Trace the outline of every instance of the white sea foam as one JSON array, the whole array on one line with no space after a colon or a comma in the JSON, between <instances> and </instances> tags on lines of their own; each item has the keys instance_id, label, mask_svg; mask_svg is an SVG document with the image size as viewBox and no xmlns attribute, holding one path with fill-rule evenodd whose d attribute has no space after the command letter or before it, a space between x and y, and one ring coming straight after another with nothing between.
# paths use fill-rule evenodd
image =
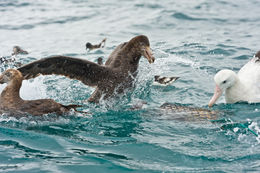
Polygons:
<instances>
[{"instance_id":1,"label":"white sea foam","mask_svg":"<svg viewBox=\"0 0 260 173\"><path fill-rule=\"evenodd\" d=\"M46 86L47 85L43 84L44 78L45 77L41 76L34 79L27 81L29 80L24 80L22 86L20 90L20 94L23 99L29 99L27 100L34 99L38 99L45 98L47 97L46 92ZM1 86L0 84L0 94L6 86L6 84L2 84Z\"/></svg>"},{"instance_id":2,"label":"white sea foam","mask_svg":"<svg viewBox=\"0 0 260 173\"><path fill-rule=\"evenodd\" d=\"M29 99L27 100L36 99L40 99L45 98L47 97L46 90L47 86L43 83L44 81L44 76L40 76L36 78L28 81L29 80L24 80L22 86L20 90L20 94L23 99Z\"/></svg>"},{"instance_id":3,"label":"white sea foam","mask_svg":"<svg viewBox=\"0 0 260 173\"><path fill-rule=\"evenodd\" d=\"M248 127L254 131L258 136L257 135L256 139L258 142L259 145L260 143L260 129L257 122L252 122Z\"/></svg>"}]
</instances>

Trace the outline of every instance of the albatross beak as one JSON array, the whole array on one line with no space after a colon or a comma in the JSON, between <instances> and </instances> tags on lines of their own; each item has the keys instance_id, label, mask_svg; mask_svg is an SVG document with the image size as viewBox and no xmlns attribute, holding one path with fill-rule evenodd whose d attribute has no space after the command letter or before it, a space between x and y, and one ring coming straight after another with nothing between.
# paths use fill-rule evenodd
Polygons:
<instances>
[{"instance_id":1,"label":"albatross beak","mask_svg":"<svg viewBox=\"0 0 260 173\"><path fill-rule=\"evenodd\" d=\"M152 52L150 48L150 47L147 46L144 51L144 57L147 58L149 63L152 63L156 60L155 59L152 54Z\"/></svg>"},{"instance_id":2,"label":"albatross beak","mask_svg":"<svg viewBox=\"0 0 260 173\"><path fill-rule=\"evenodd\" d=\"M222 90L220 89L218 85L216 85L214 94L209 102L208 106L210 107L214 106L213 105L222 94Z\"/></svg>"}]
</instances>

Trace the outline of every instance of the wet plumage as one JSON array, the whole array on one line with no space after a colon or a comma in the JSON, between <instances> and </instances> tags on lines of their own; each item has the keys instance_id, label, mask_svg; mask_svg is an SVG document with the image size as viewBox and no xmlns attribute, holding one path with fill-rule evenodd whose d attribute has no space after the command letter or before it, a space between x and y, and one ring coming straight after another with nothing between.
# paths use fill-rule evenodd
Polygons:
<instances>
[{"instance_id":1,"label":"wet plumage","mask_svg":"<svg viewBox=\"0 0 260 173\"><path fill-rule=\"evenodd\" d=\"M116 93L123 93L125 89L133 87L133 83L136 76L140 58L143 56L150 62L148 63L153 63L155 59L152 54L149 41L147 37L143 35L141 35L133 38L128 42L123 43L116 47L116 48L110 55L108 59L104 65L100 65L86 60L65 56L57 56L49 57L27 64L17 70L21 71L25 79L33 78L41 74L46 75L56 74L59 75L63 75L70 78L79 80L86 85L91 86L97 88L94 92L88 100L88 101L93 102L98 102L102 96L106 99L112 96Z\"/></svg>"},{"instance_id":2,"label":"wet plumage","mask_svg":"<svg viewBox=\"0 0 260 173\"><path fill-rule=\"evenodd\" d=\"M32 115L40 115L55 112L53 113L61 114L67 112L72 108L80 107L77 105L70 105L66 106L56 102L54 100L50 99L28 100L23 100L20 96L20 89L22 85L23 77L21 73L17 70L13 69L8 69L0 75L0 84L7 83L7 85L2 92L0 98L0 112L2 113L9 112L13 114L17 114L28 113Z\"/></svg>"}]
</instances>

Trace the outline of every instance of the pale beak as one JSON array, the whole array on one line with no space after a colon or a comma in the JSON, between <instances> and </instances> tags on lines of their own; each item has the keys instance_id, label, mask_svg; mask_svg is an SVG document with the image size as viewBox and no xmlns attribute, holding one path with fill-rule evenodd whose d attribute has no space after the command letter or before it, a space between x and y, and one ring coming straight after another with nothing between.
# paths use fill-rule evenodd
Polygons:
<instances>
[{"instance_id":1,"label":"pale beak","mask_svg":"<svg viewBox=\"0 0 260 173\"><path fill-rule=\"evenodd\" d=\"M213 105L218 99L222 94L222 90L220 89L218 85L216 85L214 94L209 102L208 106L210 107L214 106Z\"/></svg>"},{"instance_id":2,"label":"pale beak","mask_svg":"<svg viewBox=\"0 0 260 173\"><path fill-rule=\"evenodd\" d=\"M147 58L149 63L153 63L155 60L154 56L153 58L152 49L151 51L150 47L147 46L144 51L143 55L146 59Z\"/></svg>"}]
</instances>

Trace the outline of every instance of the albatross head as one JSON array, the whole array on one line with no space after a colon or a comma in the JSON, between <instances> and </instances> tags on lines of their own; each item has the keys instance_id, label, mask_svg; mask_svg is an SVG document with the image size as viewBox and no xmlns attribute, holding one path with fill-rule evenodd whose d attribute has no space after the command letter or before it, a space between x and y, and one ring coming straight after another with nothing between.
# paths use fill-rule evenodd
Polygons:
<instances>
[{"instance_id":1,"label":"albatross head","mask_svg":"<svg viewBox=\"0 0 260 173\"><path fill-rule=\"evenodd\" d=\"M221 70L215 75L214 80L216 85L214 94L211 99L208 105L209 107L213 106L213 105L222 94L225 90L231 87L235 84L237 80L237 76L235 72L231 70Z\"/></svg>"},{"instance_id":2,"label":"albatross head","mask_svg":"<svg viewBox=\"0 0 260 173\"><path fill-rule=\"evenodd\" d=\"M138 35L140 36L137 36L133 38L129 41L129 44L133 46L129 46L130 48L134 47L134 50L132 51L140 52L141 55L145 57L148 61L149 63L153 63L155 60L154 55L153 57L152 49L151 51L149 40L147 36L143 35Z\"/></svg>"},{"instance_id":3,"label":"albatross head","mask_svg":"<svg viewBox=\"0 0 260 173\"><path fill-rule=\"evenodd\" d=\"M0 75L0 84L8 83L7 84L14 82L12 81L22 81L23 79L23 77L20 71L13 69L9 69L5 71Z\"/></svg>"}]
</instances>

